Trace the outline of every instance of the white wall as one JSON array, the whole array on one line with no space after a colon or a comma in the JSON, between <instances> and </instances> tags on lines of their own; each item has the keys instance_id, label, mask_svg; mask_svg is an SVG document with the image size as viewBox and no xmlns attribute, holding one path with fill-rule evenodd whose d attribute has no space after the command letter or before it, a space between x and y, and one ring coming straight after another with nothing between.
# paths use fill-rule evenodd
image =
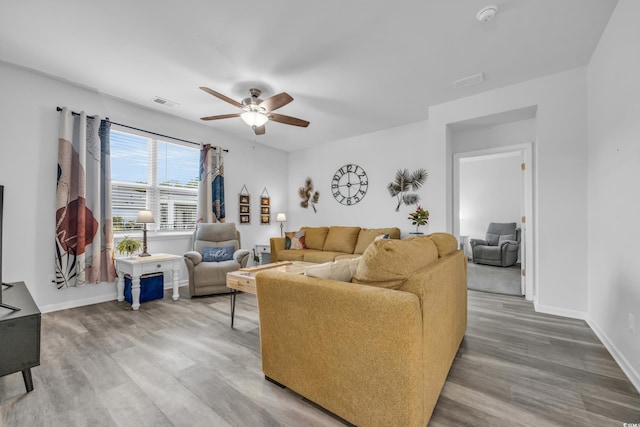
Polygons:
<instances>
[{"instance_id":1,"label":"white wall","mask_svg":"<svg viewBox=\"0 0 640 427\"><path fill-rule=\"evenodd\" d=\"M58 114L55 110L56 106L67 106L73 110L108 117L113 121L189 140L220 145L230 150L225 156L225 175L227 202L227 222L237 222L238 209L237 194L245 183L252 195L258 196L266 185L271 196L274 210L284 209L287 204L287 153L256 144L254 149L249 132L246 140L241 140L214 128L120 101L95 92L0 62L0 113L3 135L0 145L0 184L5 185L3 281L25 281L41 310L47 311L115 299L116 295L115 284L102 284L58 290L49 281L49 275L54 271L55 197L57 153ZM256 204L251 206L253 212L252 225L240 227L243 247L250 248L256 243L268 241L268 237L280 233L274 220L271 226L259 226ZM167 238L149 234L149 248L151 252L166 252L181 255L190 244L190 236ZM186 279L186 271L182 271L182 280Z\"/></svg>"},{"instance_id":2,"label":"white wall","mask_svg":"<svg viewBox=\"0 0 640 427\"><path fill-rule=\"evenodd\" d=\"M433 162L440 165L432 184L434 189L430 194L435 205L446 209L446 228L451 231L453 221L451 169L453 162L450 125L475 118L536 106L536 140L534 144L534 234L537 245L534 249L534 300L538 310L573 317L585 318L587 309L586 268L587 223L586 218L587 199L586 110L586 69L578 68L431 107L429 111L428 142L432 146Z\"/></svg>"},{"instance_id":3,"label":"white wall","mask_svg":"<svg viewBox=\"0 0 640 427\"><path fill-rule=\"evenodd\" d=\"M640 11L640 3L636 0L620 0L601 39L588 67L589 134L588 215L588 309L589 323L609 349L639 390L640 388L640 288L635 254L640 235L640 230L637 226L640 201L638 190L640 179L640 87L637 80L640 75L640 57L637 53L640 42L640 27L637 22ZM629 313L635 316L635 336L630 332L627 325Z\"/></svg>"},{"instance_id":4,"label":"white wall","mask_svg":"<svg viewBox=\"0 0 640 427\"><path fill-rule=\"evenodd\" d=\"M535 111L535 120L520 125L529 130L520 134L528 140L534 134L534 217L532 221L537 246L534 250L534 299L538 310L571 317L585 318L587 307L586 268L587 222L585 213L587 208L586 85L586 68L579 68L434 106L429 108L428 120L401 127L328 143L311 149L291 153L289 157L289 200L287 229L296 229L303 225L360 225L368 227L398 226L405 234L413 230L406 215L413 209L404 206L395 213L393 201L385 187L393 178L396 169L424 167L430 173L426 184L418 193L422 199L421 204L432 213L427 231L452 231L452 172L453 154L451 125L476 118L525 109ZM363 167L369 175L370 187L366 197L359 205L349 207L338 204L331 195L330 184L333 173L345 163L355 163ZM317 214L298 206L297 189L308 175L312 178L321 195ZM527 140L513 143L531 142Z\"/></svg>"},{"instance_id":5,"label":"white wall","mask_svg":"<svg viewBox=\"0 0 640 427\"><path fill-rule=\"evenodd\" d=\"M476 127L470 129L456 130L454 125L452 128L450 142L453 153L460 153L500 147L531 143L536 140L536 121L534 117L530 119L520 120L498 124Z\"/></svg>"},{"instance_id":6,"label":"white wall","mask_svg":"<svg viewBox=\"0 0 640 427\"><path fill-rule=\"evenodd\" d=\"M404 126L327 143L316 147L291 153L289 159L289 205L287 215L289 222L284 226L289 230L297 230L300 226L349 225L371 228L382 227L399 227L404 235L416 229L408 219L408 213L415 210L415 205L408 206L402 205L399 212L395 212L396 199L391 197L387 189L387 184L393 181L397 170L407 168L411 172L419 168L425 168L429 174L425 185L416 192L421 198L420 204L430 211L430 224L420 230L424 232L432 232L444 229L444 207L433 201L433 172L438 169L435 161L429 153L430 146L426 143L428 122L424 121ZM369 179L369 187L366 195L362 201L355 205L349 206L342 205L335 200L331 191L331 180L337 169L348 163L354 163L365 169ZM318 212L314 213L312 208L305 209L299 206L300 199L297 195L298 188L302 186L306 177L312 178L315 190L320 192Z\"/></svg>"},{"instance_id":7,"label":"white wall","mask_svg":"<svg viewBox=\"0 0 640 427\"><path fill-rule=\"evenodd\" d=\"M460 183L460 210L462 217L460 221L460 235L484 239L489 223L494 222L516 222L519 226L522 209L522 186L521 179L522 173L520 169L521 159L520 153L511 153L510 155L492 156L484 156L460 159L459 175Z\"/></svg>"}]
</instances>

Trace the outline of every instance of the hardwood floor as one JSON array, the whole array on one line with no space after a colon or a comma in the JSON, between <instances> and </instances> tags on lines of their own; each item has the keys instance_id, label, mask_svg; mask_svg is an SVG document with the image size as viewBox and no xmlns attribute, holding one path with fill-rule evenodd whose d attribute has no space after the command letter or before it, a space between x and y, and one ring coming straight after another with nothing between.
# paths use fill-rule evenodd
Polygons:
<instances>
[{"instance_id":1,"label":"hardwood floor","mask_svg":"<svg viewBox=\"0 0 640 427\"><path fill-rule=\"evenodd\" d=\"M261 372L256 296L241 293L237 300L235 330L229 327L229 297L225 295L173 302L167 293L164 299L143 303L139 312L132 312L127 303L110 302L47 314L42 317L41 366L33 369L34 391L26 395L20 373L0 378L0 426L344 426L344 422L295 394L266 381ZM469 291L469 327L429 426L621 426L623 422L640 422L640 397L608 353L584 322L536 313L523 298Z\"/></svg>"}]
</instances>

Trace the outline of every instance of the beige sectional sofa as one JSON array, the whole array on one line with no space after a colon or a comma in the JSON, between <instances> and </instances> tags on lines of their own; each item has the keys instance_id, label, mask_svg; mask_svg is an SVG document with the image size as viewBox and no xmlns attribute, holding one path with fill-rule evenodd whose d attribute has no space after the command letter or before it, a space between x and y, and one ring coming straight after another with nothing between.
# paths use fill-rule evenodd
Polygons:
<instances>
[{"instance_id":1,"label":"beige sectional sofa","mask_svg":"<svg viewBox=\"0 0 640 427\"><path fill-rule=\"evenodd\" d=\"M285 249L285 237L275 237L270 239L271 255L271 261L300 261L320 263L361 256L370 244L380 235L389 235L389 239L400 239L400 229L395 227L389 228L378 228L370 229L358 227L333 226L329 227L302 227L300 230L305 232L305 239L306 249Z\"/></svg>"},{"instance_id":2,"label":"beige sectional sofa","mask_svg":"<svg viewBox=\"0 0 640 427\"><path fill-rule=\"evenodd\" d=\"M467 321L467 261L454 236L444 233L435 233L428 236L412 237L402 240L379 240L368 246L358 263L353 279L349 282L265 270L256 276L263 372L267 378L286 387L358 426L415 427L427 425L465 332Z\"/></svg>"}]
</instances>

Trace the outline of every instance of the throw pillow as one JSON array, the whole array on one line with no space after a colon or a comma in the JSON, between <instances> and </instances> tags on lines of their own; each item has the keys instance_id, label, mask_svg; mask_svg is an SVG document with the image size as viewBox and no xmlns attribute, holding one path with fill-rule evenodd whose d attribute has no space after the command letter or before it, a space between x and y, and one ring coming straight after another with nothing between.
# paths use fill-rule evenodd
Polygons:
<instances>
[{"instance_id":1,"label":"throw pillow","mask_svg":"<svg viewBox=\"0 0 640 427\"><path fill-rule=\"evenodd\" d=\"M232 246L212 247L207 246L203 248L203 261L208 262L216 262L232 260L234 251L234 246L230 245Z\"/></svg>"},{"instance_id":2,"label":"throw pillow","mask_svg":"<svg viewBox=\"0 0 640 427\"><path fill-rule=\"evenodd\" d=\"M305 231L298 231L294 232L285 232L285 249L291 249L295 250L306 249L305 240Z\"/></svg>"},{"instance_id":3,"label":"throw pillow","mask_svg":"<svg viewBox=\"0 0 640 427\"><path fill-rule=\"evenodd\" d=\"M305 275L312 277L334 280L338 281L351 282L353 276L360 261L360 257L355 258L338 260L336 261L319 264L305 268Z\"/></svg>"}]
</instances>

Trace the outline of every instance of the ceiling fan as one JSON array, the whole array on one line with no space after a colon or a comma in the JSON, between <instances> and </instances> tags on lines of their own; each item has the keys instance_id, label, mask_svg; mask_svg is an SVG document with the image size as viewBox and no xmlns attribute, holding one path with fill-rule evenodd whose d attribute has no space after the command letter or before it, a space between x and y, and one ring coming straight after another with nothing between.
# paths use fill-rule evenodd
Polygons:
<instances>
[{"instance_id":1,"label":"ceiling fan","mask_svg":"<svg viewBox=\"0 0 640 427\"><path fill-rule=\"evenodd\" d=\"M306 127L311 123L307 121L293 117L272 112L293 101L293 98L285 92L280 93L264 100L259 98L262 92L261 90L254 88L249 89L250 97L244 98L240 103L207 87L200 87L200 89L234 106L244 110L244 112L204 117L200 120L214 120L238 117L241 117L245 123L252 127L256 135L261 135L265 133L265 123L270 120L272 121L295 126Z\"/></svg>"}]
</instances>

